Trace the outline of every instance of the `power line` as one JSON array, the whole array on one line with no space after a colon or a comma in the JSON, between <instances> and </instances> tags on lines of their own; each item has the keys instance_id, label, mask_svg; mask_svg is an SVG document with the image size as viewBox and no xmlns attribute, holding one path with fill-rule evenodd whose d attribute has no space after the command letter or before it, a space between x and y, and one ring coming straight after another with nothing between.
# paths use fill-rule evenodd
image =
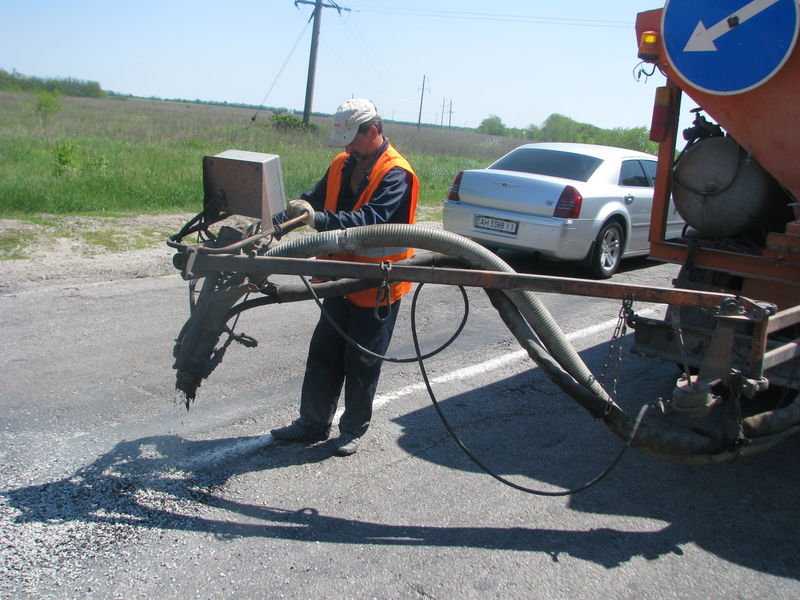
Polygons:
<instances>
[{"instance_id":1,"label":"power line","mask_svg":"<svg viewBox=\"0 0 800 600\"><path fill-rule=\"evenodd\" d=\"M346 69L364 84L369 87L374 87L374 82L369 80L350 65L336 50L327 40L325 36L321 36L322 41L326 47L340 62Z\"/></svg>"},{"instance_id":2,"label":"power line","mask_svg":"<svg viewBox=\"0 0 800 600\"><path fill-rule=\"evenodd\" d=\"M369 42L357 25L355 20L341 17L339 18L351 34L352 38L361 49L363 54L359 57L367 60L373 68L373 74L380 78L383 83L390 91L390 96L403 100L409 100L408 96L404 96L384 74L391 71L381 61L379 57L380 53L373 50L370 46Z\"/></svg>"},{"instance_id":3,"label":"power line","mask_svg":"<svg viewBox=\"0 0 800 600\"><path fill-rule=\"evenodd\" d=\"M276 76L260 104L260 106L264 106L268 98L288 63L292 57L299 43L303 37L308 27L308 22L306 24L292 47L283 64L280 68ZM255 122L258 111L257 109L252 118L251 116L251 121Z\"/></svg>"},{"instance_id":4,"label":"power line","mask_svg":"<svg viewBox=\"0 0 800 600\"><path fill-rule=\"evenodd\" d=\"M626 21L565 17L551 17L536 15L514 14L502 14L481 12L451 11L435 9L427 9L407 8L392 6L356 5L352 8L358 12L405 16L415 16L435 18L492 21L519 22L547 25L616 28L628 28L632 27L632 21Z\"/></svg>"}]
</instances>

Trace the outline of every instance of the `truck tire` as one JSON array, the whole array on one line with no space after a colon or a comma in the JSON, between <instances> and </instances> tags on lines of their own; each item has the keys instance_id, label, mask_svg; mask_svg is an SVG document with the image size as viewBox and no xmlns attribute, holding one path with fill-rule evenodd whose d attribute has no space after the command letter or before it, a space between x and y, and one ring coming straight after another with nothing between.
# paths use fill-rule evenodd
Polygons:
<instances>
[{"instance_id":1,"label":"truck tire","mask_svg":"<svg viewBox=\"0 0 800 600\"><path fill-rule=\"evenodd\" d=\"M592 275L597 278L604 279L611 277L618 269L620 265L624 246L624 235L621 225L615 221L609 221L603 225L596 239L590 261L590 270Z\"/></svg>"}]
</instances>

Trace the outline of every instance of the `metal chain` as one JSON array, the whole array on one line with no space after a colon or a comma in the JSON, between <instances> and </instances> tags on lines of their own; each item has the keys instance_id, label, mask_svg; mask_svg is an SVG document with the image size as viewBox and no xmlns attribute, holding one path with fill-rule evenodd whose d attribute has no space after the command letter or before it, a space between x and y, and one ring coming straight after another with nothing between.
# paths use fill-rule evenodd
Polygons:
<instances>
[{"instance_id":1,"label":"metal chain","mask_svg":"<svg viewBox=\"0 0 800 600\"><path fill-rule=\"evenodd\" d=\"M680 317L678 309L670 309L670 320L672 328L677 340L681 359L681 366L687 382L691 382L691 372L688 357L684 340Z\"/></svg>"},{"instance_id":2,"label":"metal chain","mask_svg":"<svg viewBox=\"0 0 800 600\"><path fill-rule=\"evenodd\" d=\"M634 315L632 308L632 299L623 299L619 313L618 320L611 338L608 351L603 365L601 371L599 381L605 388L605 382L612 359L615 355L616 359L612 368L612 373L611 388L608 392L610 400L616 399L617 386L622 364L624 343L624 337L627 333L627 320ZM611 404L609 401L602 418L606 418L611 408Z\"/></svg>"}]
</instances>

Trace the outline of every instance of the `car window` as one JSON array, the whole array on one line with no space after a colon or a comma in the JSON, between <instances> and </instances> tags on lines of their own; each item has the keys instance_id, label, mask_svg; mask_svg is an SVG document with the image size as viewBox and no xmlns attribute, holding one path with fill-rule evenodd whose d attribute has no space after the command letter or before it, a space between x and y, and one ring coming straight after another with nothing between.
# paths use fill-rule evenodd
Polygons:
<instances>
[{"instance_id":1,"label":"car window","mask_svg":"<svg viewBox=\"0 0 800 600\"><path fill-rule=\"evenodd\" d=\"M532 148L518 148L489 166L488 169L506 170L564 178L579 181L587 181L603 161L598 158L575 153Z\"/></svg>"},{"instance_id":2,"label":"car window","mask_svg":"<svg viewBox=\"0 0 800 600\"><path fill-rule=\"evenodd\" d=\"M657 162L653 160L644 160L641 161L650 180L650 186L654 188L656 178Z\"/></svg>"},{"instance_id":3,"label":"car window","mask_svg":"<svg viewBox=\"0 0 800 600\"><path fill-rule=\"evenodd\" d=\"M639 160L627 160L622 162L619 181L619 185L624 186L645 187L649 187L649 183L648 178Z\"/></svg>"}]
</instances>

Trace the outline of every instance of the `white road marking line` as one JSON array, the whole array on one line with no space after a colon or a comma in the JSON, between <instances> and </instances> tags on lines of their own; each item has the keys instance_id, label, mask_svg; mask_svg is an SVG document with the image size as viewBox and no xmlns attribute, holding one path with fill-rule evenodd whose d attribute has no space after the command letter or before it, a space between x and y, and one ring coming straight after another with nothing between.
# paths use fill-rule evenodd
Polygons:
<instances>
[{"instance_id":1,"label":"white road marking line","mask_svg":"<svg viewBox=\"0 0 800 600\"><path fill-rule=\"evenodd\" d=\"M221 445L217 447L192 456L182 461L178 462L177 467L184 469L206 468L215 464L222 463L234 458L253 453L275 444L276 442L271 434L265 434L260 436L241 439L225 445Z\"/></svg>"},{"instance_id":2,"label":"white road marking line","mask_svg":"<svg viewBox=\"0 0 800 600\"><path fill-rule=\"evenodd\" d=\"M244 455L253 453L278 443L269 433L259 436L238 440L230 444L200 453L178 463L178 468L205 468ZM457 380L465 380L500 368L508 364L527 358L527 351L517 350L489 360L444 374L430 380L432 384L442 384ZM400 398L426 389L422 381L376 397L373 403L373 409L377 410ZM616 318L566 334L567 340L586 337L615 327L617 322ZM657 312L658 308L649 308L637 312L641 317ZM334 417L334 427L343 412L343 408L339 408Z\"/></svg>"},{"instance_id":3,"label":"white road marking line","mask_svg":"<svg viewBox=\"0 0 800 600\"><path fill-rule=\"evenodd\" d=\"M528 357L526 350L521 349L486 361L447 373L431 379L431 384L442 384L457 380L462 380L474 377L500 368L508 364ZM426 389L424 382L419 382L376 397L373 403L373 408L379 408L401 397ZM617 323L617 318L565 334L568 341L589 336L615 327ZM660 309L651 308L636 312L641 316L646 316ZM338 409L335 419L339 417L343 409Z\"/></svg>"}]
</instances>

